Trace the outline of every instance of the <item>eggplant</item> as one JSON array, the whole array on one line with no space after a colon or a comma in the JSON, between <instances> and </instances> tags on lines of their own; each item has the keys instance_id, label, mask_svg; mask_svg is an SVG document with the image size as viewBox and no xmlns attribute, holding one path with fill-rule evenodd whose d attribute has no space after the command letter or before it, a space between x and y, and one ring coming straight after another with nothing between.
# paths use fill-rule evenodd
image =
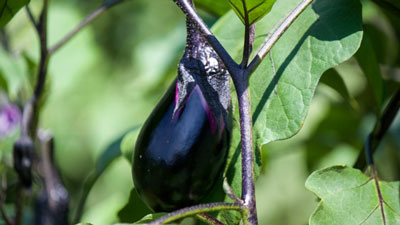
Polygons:
<instances>
[{"instance_id":1,"label":"eggplant","mask_svg":"<svg viewBox=\"0 0 400 225\"><path fill-rule=\"evenodd\" d=\"M170 211L196 203L208 193L221 173L229 146L230 138L230 132L224 121L222 116L219 117L213 114L198 85L192 90L183 107L174 114L176 103L173 87L170 89L143 126L136 143L133 161L133 175L135 188L140 196L149 207L155 211Z\"/></svg>"},{"instance_id":2,"label":"eggplant","mask_svg":"<svg viewBox=\"0 0 400 225\"><path fill-rule=\"evenodd\" d=\"M197 203L206 196L222 173L230 143L231 135L231 113L230 76L219 56L196 29L191 21L187 19L187 42L185 52L178 66L178 76L160 102L153 111L140 131L134 150L132 166L132 172L135 188L142 200L154 211L171 211Z\"/></svg>"}]
</instances>

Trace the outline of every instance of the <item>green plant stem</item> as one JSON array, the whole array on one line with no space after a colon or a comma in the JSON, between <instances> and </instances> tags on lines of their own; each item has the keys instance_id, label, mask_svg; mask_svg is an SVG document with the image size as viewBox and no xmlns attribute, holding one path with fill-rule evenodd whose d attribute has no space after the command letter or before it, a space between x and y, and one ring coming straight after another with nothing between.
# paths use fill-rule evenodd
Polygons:
<instances>
[{"instance_id":1,"label":"green plant stem","mask_svg":"<svg viewBox=\"0 0 400 225\"><path fill-rule=\"evenodd\" d=\"M203 213L215 211L228 210L235 210L240 211L241 209L241 205L236 203L227 203L222 202L218 203L211 203L198 205L185 208L172 212L148 224L149 225L153 225L166 224L180 219L198 214Z\"/></svg>"},{"instance_id":2,"label":"green plant stem","mask_svg":"<svg viewBox=\"0 0 400 225\"><path fill-rule=\"evenodd\" d=\"M222 222L213 217L208 215L209 214L203 213L199 213L201 214L197 214L196 217L200 220L210 225L225 225Z\"/></svg>"},{"instance_id":3,"label":"green plant stem","mask_svg":"<svg viewBox=\"0 0 400 225\"><path fill-rule=\"evenodd\" d=\"M385 108L380 118L378 118L376 122L373 130L370 135L370 146L368 154L370 159L371 159L379 144L382 140L384 136L387 132L396 116L400 108L400 89L398 89L393 96L390 101ZM355 168L362 170L367 166L367 158L363 151L367 150L365 145L359 155L354 167Z\"/></svg>"},{"instance_id":4,"label":"green plant stem","mask_svg":"<svg viewBox=\"0 0 400 225\"><path fill-rule=\"evenodd\" d=\"M286 17L274 31L269 35L265 38L263 44L262 44L253 60L251 62L248 68L247 67L248 74L251 74L259 65L268 53L284 33L293 23L296 19L313 1L314 0L302 0L302 2L297 5Z\"/></svg>"}]
</instances>

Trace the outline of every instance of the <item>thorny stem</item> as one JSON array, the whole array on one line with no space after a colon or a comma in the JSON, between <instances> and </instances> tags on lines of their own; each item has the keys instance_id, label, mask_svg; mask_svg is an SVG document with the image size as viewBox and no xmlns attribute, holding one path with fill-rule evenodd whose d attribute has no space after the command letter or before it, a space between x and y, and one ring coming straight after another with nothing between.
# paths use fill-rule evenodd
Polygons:
<instances>
[{"instance_id":1,"label":"thorny stem","mask_svg":"<svg viewBox=\"0 0 400 225\"><path fill-rule=\"evenodd\" d=\"M52 47L48 49L49 54L52 54L63 46L70 40L80 31L87 25L99 16L110 8L121 2L125 1L123 0L110 0L112 1L107 1L98 8L96 9L91 13L76 27L71 31L62 39Z\"/></svg>"},{"instance_id":2,"label":"thorny stem","mask_svg":"<svg viewBox=\"0 0 400 225\"><path fill-rule=\"evenodd\" d=\"M367 163L371 165L372 156L376 150L379 144L390 127L398 112L400 108L400 89L398 89L393 96L390 101L387 105L381 116L377 121L373 130L370 135L370 144L369 153L367 150L367 154L359 154L358 158L353 168L361 169L362 170L366 167ZM367 161L366 155L368 155L369 160ZM366 150L366 146L365 145L363 150Z\"/></svg>"},{"instance_id":3,"label":"thorny stem","mask_svg":"<svg viewBox=\"0 0 400 225\"><path fill-rule=\"evenodd\" d=\"M165 224L181 219L186 217L191 216L202 213L224 210L235 210L240 211L241 209L241 205L236 203L230 203L221 202L217 203L211 203L198 205L185 208L172 212L148 224L148 225L152 225Z\"/></svg>"},{"instance_id":4,"label":"thorny stem","mask_svg":"<svg viewBox=\"0 0 400 225\"><path fill-rule=\"evenodd\" d=\"M290 26L296 19L313 1L314 0L304 0L292 10L278 27L277 29L273 31L272 35L267 36L264 41L257 53L255 57L250 64L247 70L248 70L249 74L250 74L255 70L265 57L279 39Z\"/></svg>"}]
</instances>

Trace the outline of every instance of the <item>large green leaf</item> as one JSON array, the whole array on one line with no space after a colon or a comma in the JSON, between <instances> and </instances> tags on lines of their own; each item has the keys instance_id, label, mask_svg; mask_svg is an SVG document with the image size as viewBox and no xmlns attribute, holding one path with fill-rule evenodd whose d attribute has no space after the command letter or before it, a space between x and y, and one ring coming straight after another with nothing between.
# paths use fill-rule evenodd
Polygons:
<instances>
[{"instance_id":1,"label":"large green leaf","mask_svg":"<svg viewBox=\"0 0 400 225\"><path fill-rule=\"evenodd\" d=\"M6 25L11 19L21 8L29 3L29 0L0 0L0 29Z\"/></svg>"},{"instance_id":2,"label":"large green leaf","mask_svg":"<svg viewBox=\"0 0 400 225\"><path fill-rule=\"evenodd\" d=\"M399 196L400 182L378 182L383 199L383 207L386 223L384 223L377 190L378 190L374 179L365 175L360 171L352 168L341 166L335 166L314 172L306 181L306 187L317 195L322 200L310 219L310 225L361 225L375 225L382 224L391 225L400 224L400 207Z\"/></svg>"},{"instance_id":3,"label":"large green leaf","mask_svg":"<svg viewBox=\"0 0 400 225\"><path fill-rule=\"evenodd\" d=\"M261 19L267 14L269 13L276 0L228 0L234 10L242 22L246 25L250 25L256 22Z\"/></svg>"},{"instance_id":4,"label":"large green leaf","mask_svg":"<svg viewBox=\"0 0 400 225\"><path fill-rule=\"evenodd\" d=\"M258 144L264 144L275 140L288 138L298 132L304 120L318 81L324 71L346 60L354 54L360 45L362 34L361 3L357 0L341 0L331 1L317 0L303 12L272 49L271 56L266 58L252 76L250 82L253 117L255 136ZM242 49L242 40L237 38L243 32L239 21L234 19L231 12L216 24L214 31L219 38L236 60L240 60ZM273 25L298 4L300 0L278 0L271 12L256 25L256 33L255 50L260 44Z\"/></svg>"}]
</instances>

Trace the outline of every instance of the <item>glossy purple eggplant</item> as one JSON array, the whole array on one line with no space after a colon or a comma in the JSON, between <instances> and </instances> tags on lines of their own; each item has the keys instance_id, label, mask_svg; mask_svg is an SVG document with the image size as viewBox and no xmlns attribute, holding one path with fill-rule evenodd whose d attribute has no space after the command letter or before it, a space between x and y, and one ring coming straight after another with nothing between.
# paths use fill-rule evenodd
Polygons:
<instances>
[{"instance_id":1,"label":"glossy purple eggplant","mask_svg":"<svg viewBox=\"0 0 400 225\"><path fill-rule=\"evenodd\" d=\"M185 100L183 106L174 112L177 100L178 86L173 85L146 121L138 137L133 158L133 173L134 185L140 196L149 207L155 211L170 211L193 204L202 199L211 189L223 169L230 142L230 131L221 114L217 115L212 111L201 90L198 86L194 87Z\"/></svg>"}]
</instances>

